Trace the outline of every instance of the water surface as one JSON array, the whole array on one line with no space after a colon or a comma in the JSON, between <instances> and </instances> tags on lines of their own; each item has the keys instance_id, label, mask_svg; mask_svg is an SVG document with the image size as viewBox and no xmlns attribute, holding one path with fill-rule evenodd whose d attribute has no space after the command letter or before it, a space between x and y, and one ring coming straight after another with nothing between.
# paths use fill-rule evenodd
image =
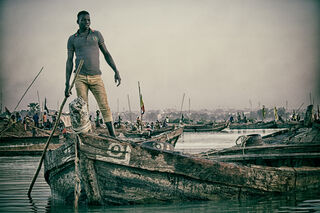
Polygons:
<instances>
[{"instance_id":1,"label":"water surface","mask_svg":"<svg viewBox=\"0 0 320 213\"><path fill-rule=\"evenodd\" d=\"M202 212L320 212L320 192L308 192L283 196L259 197L243 200L202 201L200 202L184 202L156 205L114 206L109 207L93 206L80 206L77 212L133 212L137 213L158 212L180 213L185 212L197 213ZM0 157L0 212L76 212L72 205L55 200L51 196L50 189L43 177L43 171L42 169L32 191L32 199L27 198L27 193L30 183L38 165L40 157L21 156L17 157ZM183 137L179 140L176 147L179 151L195 153L207 150L213 148L226 148L234 145L238 135L257 133L264 135L274 132L274 130L244 131L232 130L228 130L223 133L184 133Z\"/></svg>"}]
</instances>

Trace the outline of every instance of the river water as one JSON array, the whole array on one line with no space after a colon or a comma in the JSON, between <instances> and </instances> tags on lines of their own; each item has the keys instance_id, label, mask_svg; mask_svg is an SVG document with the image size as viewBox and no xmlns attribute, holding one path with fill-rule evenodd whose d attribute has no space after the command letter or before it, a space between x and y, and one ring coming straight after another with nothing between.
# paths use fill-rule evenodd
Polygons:
<instances>
[{"instance_id":1,"label":"river water","mask_svg":"<svg viewBox=\"0 0 320 213\"><path fill-rule=\"evenodd\" d=\"M38 165L40 157L22 156L17 157L0 157L0 212L132 212L136 213L153 212L170 212L174 213L187 212L195 213L204 212L320 212L320 192L311 192L287 195L267 197L257 197L252 199L240 200L234 200L191 202L185 202L156 205L114 206L109 207L91 206L80 206L77 211L69 204L65 204L53 199L51 196L50 189L44 179L42 169L34 186L32 193L32 199L28 198L27 193L30 183ZM274 130L228 130L221 133L184 133L177 143L176 150L188 153L195 153L214 148L215 149L230 147L234 145L238 136L245 134L249 134L258 133L262 135L268 134L274 132Z\"/></svg>"}]
</instances>

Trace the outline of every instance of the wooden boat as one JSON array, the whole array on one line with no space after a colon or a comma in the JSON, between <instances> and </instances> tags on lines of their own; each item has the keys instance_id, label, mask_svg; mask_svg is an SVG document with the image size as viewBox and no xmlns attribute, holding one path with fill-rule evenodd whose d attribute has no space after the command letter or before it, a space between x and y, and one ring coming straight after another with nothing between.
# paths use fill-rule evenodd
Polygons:
<instances>
[{"instance_id":1,"label":"wooden boat","mask_svg":"<svg viewBox=\"0 0 320 213\"><path fill-rule=\"evenodd\" d=\"M135 141L135 143L140 144L143 146L147 146L157 148L155 149L168 150L174 150L174 148L178 140L181 136L183 132L183 127L180 127L171 131L160 133L162 134L157 135L145 140Z\"/></svg>"},{"instance_id":2,"label":"wooden boat","mask_svg":"<svg viewBox=\"0 0 320 213\"><path fill-rule=\"evenodd\" d=\"M208 124L200 125L185 125L184 128L184 132L218 132L226 128L227 126L227 124L223 123L224 124L220 124L212 125L213 124L207 125Z\"/></svg>"},{"instance_id":3,"label":"wooden boat","mask_svg":"<svg viewBox=\"0 0 320 213\"><path fill-rule=\"evenodd\" d=\"M120 205L195 200L206 200L238 198L276 193L284 193L314 189L318 190L320 186L320 168L316 167L283 167L279 168L254 165L240 165L201 158L170 151L147 147L131 142L108 137L102 137L90 134L80 134L78 142L79 166L79 174L81 182L81 190L80 201L96 204L107 205ZM53 196L68 201L74 201L75 172L74 168L75 150L74 152L75 137L59 148L48 152L46 156L44 170L45 178L50 186Z\"/></svg>"},{"instance_id":4,"label":"wooden boat","mask_svg":"<svg viewBox=\"0 0 320 213\"><path fill-rule=\"evenodd\" d=\"M231 123L229 126L230 129L264 129L277 128L277 124L273 121L269 121L271 122L265 122L249 123Z\"/></svg>"},{"instance_id":5,"label":"wooden boat","mask_svg":"<svg viewBox=\"0 0 320 213\"><path fill-rule=\"evenodd\" d=\"M197 156L224 162L234 162L244 164L251 164L269 166L278 167L282 166L295 167L307 166L320 167L320 132L319 128L298 128L294 129L285 129L262 137L258 134L243 136L239 137L236 142L244 136L244 141L233 147L220 150L210 150L200 154ZM249 138L251 140L248 144ZM256 141L253 140L254 137Z\"/></svg>"},{"instance_id":6,"label":"wooden boat","mask_svg":"<svg viewBox=\"0 0 320 213\"><path fill-rule=\"evenodd\" d=\"M88 133L80 133L76 135L70 135L66 143L57 149L49 151L46 155L44 161L44 173L45 179L50 186L53 197L69 201L80 201L88 204L111 205L122 205L197 200L229 199L234 198L240 199L250 196L265 195L277 193L286 193L311 190L320 190L320 167L272 167L250 164L244 165L223 162L213 159L207 159L193 155L188 155L168 150L164 147L146 146L131 141ZM78 114L83 114L83 111Z\"/></svg>"},{"instance_id":7,"label":"wooden boat","mask_svg":"<svg viewBox=\"0 0 320 213\"><path fill-rule=\"evenodd\" d=\"M41 156L41 155L43 152L45 145L44 143L40 144L32 144L26 145L8 146L0 146L0 156ZM53 143L55 144L49 144L48 150L49 149L56 149L62 145L63 144L57 144Z\"/></svg>"},{"instance_id":8,"label":"wooden boat","mask_svg":"<svg viewBox=\"0 0 320 213\"><path fill-rule=\"evenodd\" d=\"M150 130L146 130L141 132L137 131L124 131L122 132L126 137L131 138L150 138L150 137L158 135L162 133L171 131L175 129L175 126L167 126L169 127L165 127L158 129Z\"/></svg>"},{"instance_id":9,"label":"wooden boat","mask_svg":"<svg viewBox=\"0 0 320 213\"><path fill-rule=\"evenodd\" d=\"M22 138L17 138L19 139L14 138L14 140L6 142L1 142L0 147L0 156L18 156L22 155L35 156L40 156L42 153L46 142L48 137L38 138L40 137L33 138L27 137L22 140ZM178 128L169 132L160 134L152 137L148 139L140 139L133 142L146 146L158 148L166 150L173 150L178 140L183 132L183 128ZM59 139L58 137L54 136L51 141L49 149L53 150L59 147L63 144L65 139ZM68 133L68 138L70 135ZM102 136L104 135L100 134Z\"/></svg>"},{"instance_id":10,"label":"wooden boat","mask_svg":"<svg viewBox=\"0 0 320 213\"><path fill-rule=\"evenodd\" d=\"M214 151L205 152L198 155L204 158L214 160L225 162L234 162L246 165L249 164L278 167L284 166L293 167L309 166L316 167L320 167L320 144L316 143L307 144L273 145L256 146L248 147L234 147L226 149Z\"/></svg>"},{"instance_id":11,"label":"wooden boat","mask_svg":"<svg viewBox=\"0 0 320 213\"><path fill-rule=\"evenodd\" d=\"M9 137L0 137L0 147L3 146L10 146L25 145L38 144L42 144L46 143L48 136L37 136L33 137L31 136L19 137L15 136L11 136ZM52 138L52 142L50 143L57 144L59 143L59 135L54 135Z\"/></svg>"},{"instance_id":12,"label":"wooden boat","mask_svg":"<svg viewBox=\"0 0 320 213\"><path fill-rule=\"evenodd\" d=\"M31 128L35 128L37 133L34 137L31 132L32 131L25 131L22 123L20 122L19 122L14 124L4 132L0 135L0 146L7 146L28 145L45 143L47 139L50 134L50 130L46 130L34 127ZM52 139L52 143L57 144L59 143L59 133L60 132L56 131Z\"/></svg>"}]
</instances>

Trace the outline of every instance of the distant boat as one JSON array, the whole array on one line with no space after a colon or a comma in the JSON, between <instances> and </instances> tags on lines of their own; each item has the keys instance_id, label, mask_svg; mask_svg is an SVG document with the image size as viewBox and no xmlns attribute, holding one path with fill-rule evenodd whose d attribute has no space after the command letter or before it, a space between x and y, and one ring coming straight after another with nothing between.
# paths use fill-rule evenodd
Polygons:
<instances>
[{"instance_id":1,"label":"distant boat","mask_svg":"<svg viewBox=\"0 0 320 213\"><path fill-rule=\"evenodd\" d=\"M175 127L173 126L167 126L169 127L165 127L157 129L149 130L145 130L141 132L137 131L122 131L122 132L126 137L131 138L149 138L153 136L155 136L162 133L167 132L174 130Z\"/></svg>"},{"instance_id":2,"label":"distant boat","mask_svg":"<svg viewBox=\"0 0 320 213\"><path fill-rule=\"evenodd\" d=\"M229 126L230 129L264 129L277 128L277 124L273 121L269 121L271 122L264 122L248 123L231 123Z\"/></svg>"},{"instance_id":3,"label":"distant boat","mask_svg":"<svg viewBox=\"0 0 320 213\"><path fill-rule=\"evenodd\" d=\"M227 124L226 123L216 124L211 123L209 124L189 124L184 126L184 132L218 132L226 128L227 126Z\"/></svg>"}]
</instances>

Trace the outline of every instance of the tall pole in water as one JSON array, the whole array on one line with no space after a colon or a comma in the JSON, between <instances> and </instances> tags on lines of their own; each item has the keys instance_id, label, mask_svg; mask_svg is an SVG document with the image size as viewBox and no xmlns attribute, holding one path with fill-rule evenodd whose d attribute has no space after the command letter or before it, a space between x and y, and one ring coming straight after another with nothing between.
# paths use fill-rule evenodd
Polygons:
<instances>
[{"instance_id":1,"label":"tall pole in water","mask_svg":"<svg viewBox=\"0 0 320 213\"><path fill-rule=\"evenodd\" d=\"M41 107L39 93L37 89L37 95L39 107L40 114L41 112Z\"/></svg>"},{"instance_id":2,"label":"tall pole in water","mask_svg":"<svg viewBox=\"0 0 320 213\"><path fill-rule=\"evenodd\" d=\"M42 127L43 122L42 119L42 112L41 107L39 93L37 89L37 95L39 107L39 115L40 119L38 120L41 122L39 122Z\"/></svg>"},{"instance_id":3,"label":"tall pole in water","mask_svg":"<svg viewBox=\"0 0 320 213\"><path fill-rule=\"evenodd\" d=\"M30 185L28 192L28 196L29 198L31 197L31 193L35 182L37 178L39 173L42 166L43 161L48 147L51 139L55 131L60 120L60 117L62 113L63 108L66 102L68 97L65 97L60 107L60 109L54 125L50 135L47 141L41 156L38 167ZM78 67L76 71L75 76L71 84L70 85L68 92L68 94L70 93L73 86L74 86L75 80L77 77L80 71L84 61L81 59L79 63Z\"/></svg>"},{"instance_id":4,"label":"tall pole in water","mask_svg":"<svg viewBox=\"0 0 320 213\"><path fill-rule=\"evenodd\" d=\"M180 117L182 120L182 110L185 96L185 93L183 93L183 96L181 106L180 113Z\"/></svg>"},{"instance_id":5,"label":"tall pole in water","mask_svg":"<svg viewBox=\"0 0 320 213\"><path fill-rule=\"evenodd\" d=\"M42 71L43 69L43 67L42 67L38 74L36 76L27 89L21 98L16 106L13 111L15 111L24 97L27 92L35 81Z\"/></svg>"},{"instance_id":6,"label":"tall pole in water","mask_svg":"<svg viewBox=\"0 0 320 213\"><path fill-rule=\"evenodd\" d=\"M2 86L1 89L1 100L0 111L0 115L2 112L2 110L3 106L2 108L3 104L3 99Z\"/></svg>"},{"instance_id":7,"label":"tall pole in water","mask_svg":"<svg viewBox=\"0 0 320 213\"><path fill-rule=\"evenodd\" d=\"M129 111L130 115L129 113L130 121L132 124L132 116L131 107L130 103L129 94L127 94L128 104Z\"/></svg>"},{"instance_id":8,"label":"tall pole in water","mask_svg":"<svg viewBox=\"0 0 320 213\"><path fill-rule=\"evenodd\" d=\"M288 107L288 100L286 100L286 104L285 113L285 118L288 119L287 115Z\"/></svg>"},{"instance_id":9,"label":"tall pole in water","mask_svg":"<svg viewBox=\"0 0 320 213\"><path fill-rule=\"evenodd\" d=\"M140 108L141 122L141 131L143 128L143 117L144 111L145 113L144 105L141 92L140 86L140 82L138 81L139 94L140 104Z\"/></svg>"},{"instance_id":10,"label":"tall pole in water","mask_svg":"<svg viewBox=\"0 0 320 213\"><path fill-rule=\"evenodd\" d=\"M189 99L189 115L190 113L190 105L191 107L190 97Z\"/></svg>"}]
</instances>

